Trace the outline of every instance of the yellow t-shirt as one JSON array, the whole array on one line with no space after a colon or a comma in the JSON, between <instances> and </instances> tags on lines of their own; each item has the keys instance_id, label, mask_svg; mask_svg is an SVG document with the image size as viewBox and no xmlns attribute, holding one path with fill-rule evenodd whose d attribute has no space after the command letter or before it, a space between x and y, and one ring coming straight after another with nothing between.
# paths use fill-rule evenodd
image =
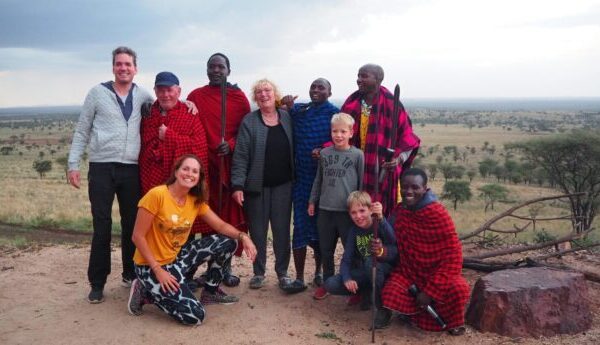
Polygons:
<instances>
[{"instance_id":1,"label":"yellow t-shirt","mask_svg":"<svg viewBox=\"0 0 600 345\"><path fill-rule=\"evenodd\" d=\"M198 206L194 205L195 197L187 195L184 206L179 206L169 192L166 185L161 185L151 189L138 203L138 207L146 209L155 216L152 222L151 229L147 232L146 237L149 248L160 265L168 264L174 261L182 246L186 242L192 226L196 217L204 215L209 209L208 204L202 203ZM146 265L148 264L137 248L134 257L134 262L138 265Z\"/></svg>"}]
</instances>

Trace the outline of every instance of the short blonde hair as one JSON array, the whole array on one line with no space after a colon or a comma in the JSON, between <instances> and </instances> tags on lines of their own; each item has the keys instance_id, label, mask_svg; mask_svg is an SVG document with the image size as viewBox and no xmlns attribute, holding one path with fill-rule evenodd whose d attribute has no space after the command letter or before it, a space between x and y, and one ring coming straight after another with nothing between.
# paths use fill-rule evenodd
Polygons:
<instances>
[{"instance_id":1,"label":"short blonde hair","mask_svg":"<svg viewBox=\"0 0 600 345\"><path fill-rule=\"evenodd\" d=\"M347 206L349 210L353 205L357 204L361 206L365 206L366 207L371 208L372 204L372 200L370 195L367 192L363 191L354 191L349 194L349 195L347 199Z\"/></svg>"},{"instance_id":2,"label":"short blonde hair","mask_svg":"<svg viewBox=\"0 0 600 345\"><path fill-rule=\"evenodd\" d=\"M349 114L340 112L332 116L331 120L331 124L337 123L341 123L348 126L352 129L355 123L355 122L354 118L350 115Z\"/></svg>"},{"instance_id":3,"label":"short blonde hair","mask_svg":"<svg viewBox=\"0 0 600 345\"><path fill-rule=\"evenodd\" d=\"M255 82L253 86L252 87L252 97L251 97L254 103L257 103L256 95L256 91L261 87L265 85L268 85L272 87L275 96L275 100L276 104L280 103L282 97L280 92L277 86L271 81L268 79L264 78Z\"/></svg>"}]
</instances>

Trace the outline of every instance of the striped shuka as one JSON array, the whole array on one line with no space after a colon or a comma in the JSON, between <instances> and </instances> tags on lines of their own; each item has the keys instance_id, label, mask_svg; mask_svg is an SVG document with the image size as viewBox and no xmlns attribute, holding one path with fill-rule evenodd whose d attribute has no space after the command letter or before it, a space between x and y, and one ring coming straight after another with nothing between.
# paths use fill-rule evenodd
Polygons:
<instances>
[{"instance_id":1,"label":"striped shuka","mask_svg":"<svg viewBox=\"0 0 600 345\"><path fill-rule=\"evenodd\" d=\"M391 142L392 121L394 102L393 95L385 87L380 86L378 94L372 107L368 125L364 154L365 160L365 167L363 181L363 190L369 193L371 197L382 202L384 214L386 218L397 203L398 197L398 181L403 170L409 167L417 153L421 140L414 134L410 118L401 103L398 115L398 122L396 142L393 146ZM393 147L395 151L394 157L398 157L400 153L412 150L411 154L404 164L391 171L392 176L385 179L379 187L379 195L374 195L375 184L378 180L375 171L376 164L381 164L384 160L387 147ZM356 91L348 97L340 111L352 115L355 120L354 133L351 143L357 147L361 147L360 140L361 93ZM376 119L378 123L378 133L376 133ZM379 150L379 162L375 159Z\"/></svg>"}]
</instances>

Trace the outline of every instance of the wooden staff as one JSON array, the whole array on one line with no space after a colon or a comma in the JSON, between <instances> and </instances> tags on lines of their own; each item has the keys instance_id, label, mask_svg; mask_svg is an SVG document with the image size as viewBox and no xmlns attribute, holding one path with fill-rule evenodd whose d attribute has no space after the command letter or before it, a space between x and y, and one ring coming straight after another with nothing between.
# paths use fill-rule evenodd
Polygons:
<instances>
[{"instance_id":1,"label":"wooden staff","mask_svg":"<svg viewBox=\"0 0 600 345\"><path fill-rule=\"evenodd\" d=\"M372 303L372 314L371 337L371 342L375 344L375 320L377 312L376 301L376 277L377 261L375 255L371 252L372 267L371 271L372 285L371 283L372 291L372 297L371 295ZM378 217L372 213L373 241L377 240L378 236L378 231L379 221ZM378 147L375 152L375 168L374 175L376 178L379 174L379 158ZM375 181L373 196L373 202L376 202L378 200L379 188L379 182ZM375 119L375 133L378 133L379 125L379 115Z\"/></svg>"},{"instance_id":2,"label":"wooden staff","mask_svg":"<svg viewBox=\"0 0 600 345\"><path fill-rule=\"evenodd\" d=\"M226 113L226 92L227 94L226 86L227 88L226 76L222 76L221 83L220 88L221 86L221 144L225 142ZM224 165L224 161L225 157L222 155L220 156L219 175L219 182L218 205L218 213L220 217L222 217L223 185L223 174L225 169Z\"/></svg>"}]
</instances>

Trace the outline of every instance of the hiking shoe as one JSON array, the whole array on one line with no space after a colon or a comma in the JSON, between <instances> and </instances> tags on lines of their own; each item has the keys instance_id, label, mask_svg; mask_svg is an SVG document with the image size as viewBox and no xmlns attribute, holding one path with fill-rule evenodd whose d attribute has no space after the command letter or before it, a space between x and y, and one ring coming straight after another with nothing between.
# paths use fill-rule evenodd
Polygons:
<instances>
[{"instance_id":1,"label":"hiking shoe","mask_svg":"<svg viewBox=\"0 0 600 345\"><path fill-rule=\"evenodd\" d=\"M346 303L348 306L352 306L359 305L361 302L361 295L359 294L353 294L349 296L346 302Z\"/></svg>"},{"instance_id":2,"label":"hiking shoe","mask_svg":"<svg viewBox=\"0 0 600 345\"><path fill-rule=\"evenodd\" d=\"M240 278L232 274L230 273L232 272L226 272L223 279L223 284L226 286L231 287L235 287L239 285L240 283Z\"/></svg>"},{"instance_id":3,"label":"hiking shoe","mask_svg":"<svg viewBox=\"0 0 600 345\"><path fill-rule=\"evenodd\" d=\"M301 292L307 289L307 285L301 280L297 279L285 286L281 286L281 289L285 292L289 294L293 294Z\"/></svg>"},{"instance_id":4,"label":"hiking shoe","mask_svg":"<svg viewBox=\"0 0 600 345\"><path fill-rule=\"evenodd\" d=\"M128 288L132 286L132 282L137 278L129 278L123 277L121 283L122 286Z\"/></svg>"},{"instance_id":5,"label":"hiking shoe","mask_svg":"<svg viewBox=\"0 0 600 345\"><path fill-rule=\"evenodd\" d=\"M385 308L381 308L377 310L374 322L375 329L384 329L390 326L392 317L392 313L391 310Z\"/></svg>"},{"instance_id":6,"label":"hiking shoe","mask_svg":"<svg viewBox=\"0 0 600 345\"><path fill-rule=\"evenodd\" d=\"M249 284L250 289L259 289L263 287L265 283L265 277L263 276L255 275L250 279Z\"/></svg>"},{"instance_id":7,"label":"hiking shoe","mask_svg":"<svg viewBox=\"0 0 600 345\"><path fill-rule=\"evenodd\" d=\"M279 281L279 285L280 289L284 290L292 285L293 282L291 278L287 276L283 276L278 279Z\"/></svg>"},{"instance_id":8,"label":"hiking shoe","mask_svg":"<svg viewBox=\"0 0 600 345\"><path fill-rule=\"evenodd\" d=\"M103 287L96 287L92 286L90 293L88 295L88 302L92 304L96 304L104 302Z\"/></svg>"},{"instance_id":9,"label":"hiking shoe","mask_svg":"<svg viewBox=\"0 0 600 345\"><path fill-rule=\"evenodd\" d=\"M313 285L317 287L321 287L323 284L324 283L322 274L318 273L320 274L315 274L315 276L313 280Z\"/></svg>"},{"instance_id":10,"label":"hiking shoe","mask_svg":"<svg viewBox=\"0 0 600 345\"><path fill-rule=\"evenodd\" d=\"M203 305L214 304L218 304L227 305L235 303L239 301L239 298L233 295L229 295L219 288L215 293L211 293L205 290L202 292L200 300Z\"/></svg>"},{"instance_id":11,"label":"hiking shoe","mask_svg":"<svg viewBox=\"0 0 600 345\"><path fill-rule=\"evenodd\" d=\"M321 286L316 289L313 296L314 299L319 300L325 299L329 294L325 288L326 287Z\"/></svg>"},{"instance_id":12,"label":"hiking shoe","mask_svg":"<svg viewBox=\"0 0 600 345\"><path fill-rule=\"evenodd\" d=\"M144 298L143 287L141 283L138 279L135 279L131 285L129 297L128 302L128 310L131 315L138 316L142 314L143 312L142 308L145 303Z\"/></svg>"}]
</instances>

